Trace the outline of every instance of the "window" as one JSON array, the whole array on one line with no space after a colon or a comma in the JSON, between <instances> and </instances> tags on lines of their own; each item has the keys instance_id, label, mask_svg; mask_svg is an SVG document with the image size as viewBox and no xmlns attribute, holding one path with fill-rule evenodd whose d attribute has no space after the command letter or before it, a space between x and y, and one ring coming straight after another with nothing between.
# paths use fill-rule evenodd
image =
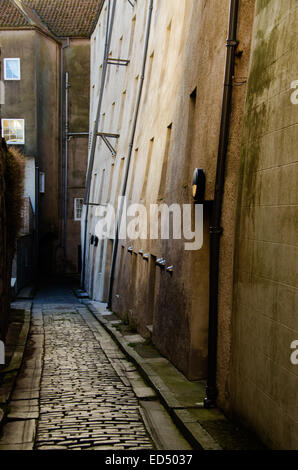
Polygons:
<instances>
[{"instance_id":1,"label":"window","mask_svg":"<svg viewBox=\"0 0 298 470\"><path fill-rule=\"evenodd\" d=\"M15 144L17 145L26 143L25 142L25 136L24 127L25 129L24 119L3 119L1 120L2 128L2 137L5 138L5 139L8 144Z\"/></svg>"},{"instance_id":2,"label":"window","mask_svg":"<svg viewBox=\"0 0 298 470\"><path fill-rule=\"evenodd\" d=\"M21 76L20 71L20 59L18 58L6 58L8 59L4 59L4 80L20 80Z\"/></svg>"},{"instance_id":3,"label":"window","mask_svg":"<svg viewBox=\"0 0 298 470\"><path fill-rule=\"evenodd\" d=\"M39 175L39 191L41 194L45 194L45 174L44 172L40 172Z\"/></svg>"},{"instance_id":4,"label":"window","mask_svg":"<svg viewBox=\"0 0 298 470\"><path fill-rule=\"evenodd\" d=\"M74 220L76 221L80 221L82 216L83 200L82 198L75 198L74 201Z\"/></svg>"}]
</instances>

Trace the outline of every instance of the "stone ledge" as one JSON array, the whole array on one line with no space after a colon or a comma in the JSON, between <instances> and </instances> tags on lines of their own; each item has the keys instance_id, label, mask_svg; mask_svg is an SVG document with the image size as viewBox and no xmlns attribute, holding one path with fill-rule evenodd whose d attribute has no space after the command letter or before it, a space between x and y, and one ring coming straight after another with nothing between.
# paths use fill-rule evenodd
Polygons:
<instances>
[{"instance_id":1,"label":"stone ledge","mask_svg":"<svg viewBox=\"0 0 298 470\"><path fill-rule=\"evenodd\" d=\"M175 423L185 437L194 449L203 450L222 450L219 444L213 438L188 412L183 404L179 402L171 391L163 381L161 377L149 366L147 360L141 357L129 344L121 333L111 326L109 321L98 311L94 303L85 302L88 309L112 337L116 342L120 348L130 359L137 367L140 373L146 381L155 391ZM99 310L102 310L102 305Z\"/></svg>"},{"instance_id":2,"label":"stone ledge","mask_svg":"<svg viewBox=\"0 0 298 470\"><path fill-rule=\"evenodd\" d=\"M32 306L32 302L29 302L26 306L24 305L22 309L24 310L24 321L15 346L15 349L12 355L10 362L6 368L1 370L2 382L0 386L0 433L6 420L8 411L8 405L12 395L16 382L19 373L22 365L26 345L30 328Z\"/></svg>"}]
</instances>

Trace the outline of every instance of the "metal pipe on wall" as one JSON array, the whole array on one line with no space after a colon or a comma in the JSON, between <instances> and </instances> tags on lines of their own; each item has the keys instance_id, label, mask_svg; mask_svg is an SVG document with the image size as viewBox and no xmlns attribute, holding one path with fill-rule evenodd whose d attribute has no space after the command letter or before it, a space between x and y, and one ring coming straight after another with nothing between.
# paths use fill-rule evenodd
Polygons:
<instances>
[{"instance_id":1,"label":"metal pipe on wall","mask_svg":"<svg viewBox=\"0 0 298 470\"><path fill-rule=\"evenodd\" d=\"M239 0L230 0L229 28L225 69L225 74L221 120L217 163L217 167L214 198L212 208L210 232L210 273L209 308L208 368L208 375L206 391L207 396L204 402L206 408L215 408L218 394L217 385L217 350L218 328L218 305L219 271L220 243L222 232L221 222L225 179L226 160L229 140L231 108L233 88L233 82L235 63L235 54L238 43L237 36Z\"/></svg>"},{"instance_id":2,"label":"metal pipe on wall","mask_svg":"<svg viewBox=\"0 0 298 470\"><path fill-rule=\"evenodd\" d=\"M63 245L63 184L63 159L64 161L63 142L64 131L63 120L63 116L64 98L63 100L64 92L64 66L63 53L64 49L68 48L70 44L69 38L67 38L65 43L60 45L60 96L59 119L59 123L60 129L59 133L60 147L60 163L59 168L60 172L59 183L61 189L59 192L59 245L61 248Z\"/></svg>"},{"instance_id":3,"label":"metal pipe on wall","mask_svg":"<svg viewBox=\"0 0 298 470\"><path fill-rule=\"evenodd\" d=\"M34 274L35 280L37 280L38 270L38 266L39 244L39 202L40 198L39 177L39 167L35 166L35 207L34 228Z\"/></svg>"},{"instance_id":4,"label":"metal pipe on wall","mask_svg":"<svg viewBox=\"0 0 298 470\"><path fill-rule=\"evenodd\" d=\"M83 261L81 283L83 289L85 287L86 267L86 261L87 239L90 192L96 147L101 110L103 100L105 83L107 72L109 51L111 43L117 0L113 1L112 11L111 8L111 0L109 0L106 31L106 38L105 43L103 65L99 98L96 116L93 129L89 162L87 174L86 189L85 198L84 203L86 207L84 229Z\"/></svg>"},{"instance_id":5,"label":"metal pipe on wall","mask_svg":"<svg viewBox=\"0 0 298 470\"><path fill-rule=\"evenodd\" d=\"M64 251L64 272L66 272L67 252L67 226L68 204L68 138L69 122L68 124L69 114L68 110L69 104L68 94L69 84L69 75L67 71L65 74L65 146L64 169L64 247L63 245Z\"/></svg>"},{"instance_id":6,"label":"metal pipe on wall","mask_svg":"<svg viewBox=\"0 0 298 470\"><path fill-rule=\"evenodd\" d=\"M126 161L124 176L120 195L121 197L121 201L120 206L117 212L115 241L114 242L112 256L110 276L108 300L108 308L111 308L112 304L112 298L114 279L119 239L119 226L120 226L123 209L123 199L126 195L127 185L130 168L131 159L137 124L141 100L145 76L149 43L151 27L153 7L153 0L150 0L148 14L144 49L142 66L142 70L140 78L140 82L135 110L133 123L128 155Z\"/></svg>"}]
</instances>

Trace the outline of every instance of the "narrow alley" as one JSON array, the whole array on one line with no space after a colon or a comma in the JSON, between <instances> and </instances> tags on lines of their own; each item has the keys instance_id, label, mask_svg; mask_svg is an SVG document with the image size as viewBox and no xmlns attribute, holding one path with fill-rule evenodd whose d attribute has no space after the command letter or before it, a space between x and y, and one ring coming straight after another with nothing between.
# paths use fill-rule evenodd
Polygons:
<instances>
[{"instance_id":1,"label":"narrow alley","mask_svg":"<svg viewBox=\"0 0 298 470\"><path fill-rule=\"evenodd\" d=\"M10 403L7 419L0 442L0 450L32 450L97 450L128 450L155 449L154 444L142 418L142 399L156 401L156 395L142 380L132 363L128 361L124 355L90 312L73 294L70 287L60 284L45 285L38 293L33 303L31 325L23 362ZM183 449L191 449L172 424L173 449L177 446ZM167 422L167 427L170 420L164 417Z\"/></svg>"},{"instance_id":2,"label":"narrow alley","mask_svg":"<svg viewBox=\"0 0 298 470\"><path fill-rule=\"evenodd\" d=\"M158 456L168 452L183 459L152 464L188 464L183 457L205 451L298 450L298 58L298 0L0 0L0 450L38 451L100 450L104 453Z\"/></svg>"}]
</instances>

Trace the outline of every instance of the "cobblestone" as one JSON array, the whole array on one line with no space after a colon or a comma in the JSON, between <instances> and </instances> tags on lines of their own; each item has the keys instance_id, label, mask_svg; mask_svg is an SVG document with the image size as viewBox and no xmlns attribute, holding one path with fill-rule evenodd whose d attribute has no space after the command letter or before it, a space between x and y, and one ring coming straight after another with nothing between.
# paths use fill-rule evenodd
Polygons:
<instances>
[{"instance_id":1,"label":"cobblestone","mask_svg":"<svg viewBox=\"0 0 298 470\"><path fill-rule=\"evenodd\" d=\"M122 353L113 349L107 356L97 340L100 331L91 330L83 317L88 314L84 308L75 305L66 307L52 305L43 308L45 352L40 392L39 416L35 448L40 450L59 449L77 450L82 449L147 449L153 446L140 415L138 399L125 375L125 371L135 371L134 366L123 358ZM38 333L42 332L39 326Z\"/></svg>"}]
</instances>

